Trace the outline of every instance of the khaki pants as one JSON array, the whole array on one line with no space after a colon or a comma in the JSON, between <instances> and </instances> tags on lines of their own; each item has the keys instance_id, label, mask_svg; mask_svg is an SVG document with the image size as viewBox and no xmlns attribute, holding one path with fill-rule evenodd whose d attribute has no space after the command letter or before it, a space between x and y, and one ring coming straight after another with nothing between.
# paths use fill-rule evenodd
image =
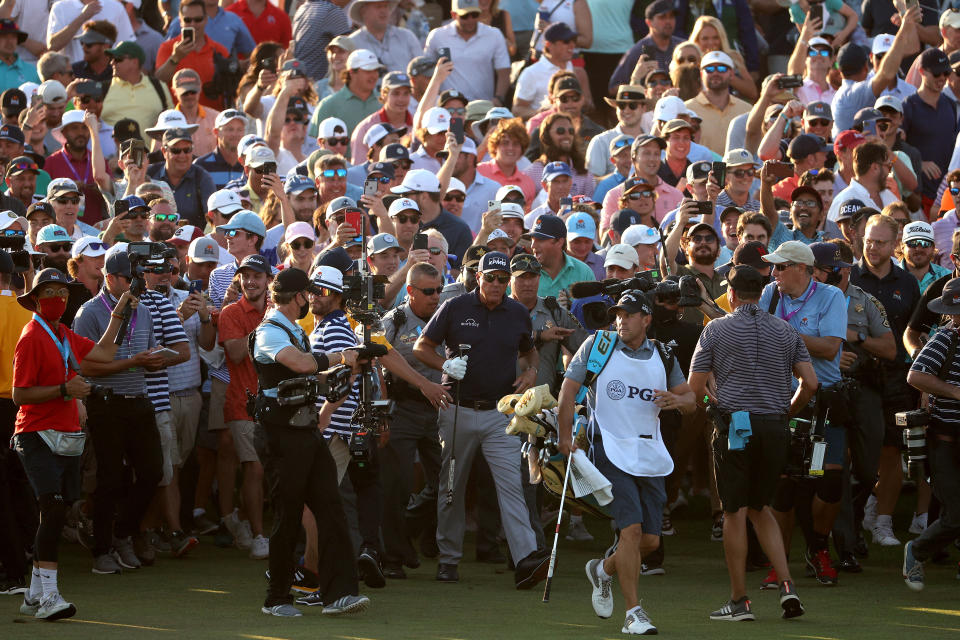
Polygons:
<instances>
[{"instance_id":1,"label":"khaki pants","mask_svg":"<svg viewBox=\"0 0 960 640\"><path fill-rule=\"evenodd\" d=\"M172 409L171 414L177 445L178 458L174 461L174 465L180 466L189 456L194 447L196 441L202 404L202 399L199 391L195 390L187 395L181 395L171 394L170 399Z\"/></svg>"}]
</instances>

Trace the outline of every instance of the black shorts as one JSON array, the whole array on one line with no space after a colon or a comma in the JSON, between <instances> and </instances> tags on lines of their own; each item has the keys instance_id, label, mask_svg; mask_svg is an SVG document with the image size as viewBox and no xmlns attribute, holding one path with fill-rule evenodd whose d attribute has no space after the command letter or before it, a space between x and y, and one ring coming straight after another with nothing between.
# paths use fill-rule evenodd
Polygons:
<instances>
[{"instance_id":1,"label":"black shorts","mask_svg":"<svg viewBox=\"0 0 960 640\"><path fill-rule=\"evenodd\" d=\"M14 448L19 455L25 472L37 497L49 494L58 494L62 496L65 504L69 505L79 498L81 481L80 470L81 456L64 456L54 454L41 436L34 432L27 432L14 435Z\"/></svg>"},{"instance_id":2,"label":"black shorts","mask_svg":"<svg viewBox=\"0 0 960 640\"><path fill-rule=\"evenodd\" d=\"M790 441L790 434L787 416L758 415L750 414L752 434L743 450L728 451L728 437L714 433L713 447L717 486L723 510L731 514L744 507L759 510L771 503L781 474L786 463Z\"/></svg>"}]
</instances>

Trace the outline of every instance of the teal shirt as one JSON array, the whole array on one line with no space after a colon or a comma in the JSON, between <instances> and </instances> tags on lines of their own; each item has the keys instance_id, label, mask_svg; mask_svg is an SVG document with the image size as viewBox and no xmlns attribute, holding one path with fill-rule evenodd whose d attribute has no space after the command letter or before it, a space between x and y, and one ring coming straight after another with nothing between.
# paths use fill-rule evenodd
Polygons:
<instances>
[{"instance_id":1,"label":"teal shirt","mask_svg":"<svg viewBox=\"0 0 960 640\"><path fill-rule=\"evenodd\" d=\"M350 134L363 119L379 110L382 106L378 99L376 92L372 92L367 100L362 100L345 86L338 91L320 101L311 119L308 131L310 137L316 138L319 131L319 123L329 117L337 117L344 121Z\"/></svg>"},{"instance_id":2,"label":"teal shirt","mask_svg":"<svg viewBox=\"0 0 960 640\"><path fill-rule=\"evenodd\" d=\"M25 82L29 82L40 83L40 81L35 64L25 62L17 55L13 64L8 64L0 60L0 92L4 91L11 88L16 88Z\"/></svg>"},{"instance_id":3,"label":"teal shirt","mask_svg":"<svg viewBox=\"0 0 960 640\"><path fill-rule=\"evenodd\" d=\"M931 262L928 270L923 277L918 283L921 294L935 281L947 274L952 273L948 269L938 264ZM897 264L906 271L908 269L904 259L895 264Z\"/></svg>"},{"instance_id":4,"label":"teal shirt","mask_svg":"<svg viewBox=\"0 0 960 640\"><path fill-rule=\"evenodd\" d=\"M584 281L595 281L596 278L591 268L583 262L565 254L565 262L556 278L551 278L545 269L541 271L538 293L538 297L557 296L560 290L569 288L571 284Z\"/></svg>"}]
</instances>

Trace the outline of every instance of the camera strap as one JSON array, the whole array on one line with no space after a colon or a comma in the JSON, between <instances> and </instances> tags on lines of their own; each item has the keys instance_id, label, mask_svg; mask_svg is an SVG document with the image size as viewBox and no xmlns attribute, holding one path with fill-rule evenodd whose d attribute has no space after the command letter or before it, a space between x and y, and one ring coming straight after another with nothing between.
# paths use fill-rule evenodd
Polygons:
<instances>
[{"instance_id":1,"label":"camera strap","mask_svg":"<svg viewBox=\"0 0 960 640\"><path fill-rule=\"evenodd\" d=\"M69 377L69 369L73 368L76 373L80 374L80 367L70 347L69 340L65 335L62 342L56 335L42 317L34 312L33 318L47 333L55 345L63 360L65 372L65 380Z\"/></svg>"}]
</instances>

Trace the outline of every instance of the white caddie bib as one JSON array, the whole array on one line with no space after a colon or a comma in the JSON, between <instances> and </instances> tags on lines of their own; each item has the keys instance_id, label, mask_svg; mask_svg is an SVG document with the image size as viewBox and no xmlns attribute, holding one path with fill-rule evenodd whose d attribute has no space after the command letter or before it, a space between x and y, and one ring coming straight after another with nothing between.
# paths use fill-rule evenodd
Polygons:
<instances>
[{"instance_id":1,"label":"white caddie bib","mask_svg":"<svg viewBox=\"0 0 960 640\"><path fill-rule=\"evenodd\" d=\"M654 389L667 389L666 370L658 351L650 358L645 360L632 359L617 349L596 380L596 405L593 419L600 430L605 454L616 467L631 475L641 477L659 477L669 475L675 466L663 442L660 430L659 409L654 402Z\"/></svg>"}]
</instances>

